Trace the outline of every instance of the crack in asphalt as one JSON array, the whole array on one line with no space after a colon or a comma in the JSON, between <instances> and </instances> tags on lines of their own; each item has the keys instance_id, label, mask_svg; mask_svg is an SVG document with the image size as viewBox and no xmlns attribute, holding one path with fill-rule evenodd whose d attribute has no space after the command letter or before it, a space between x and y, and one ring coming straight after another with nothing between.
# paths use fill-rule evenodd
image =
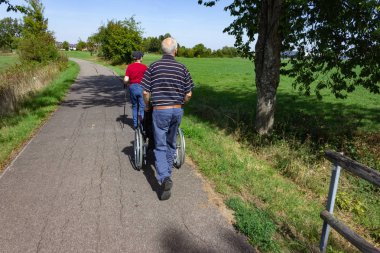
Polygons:
<instances>
[{"instance_id":1,"label":"crack in asphalt","mask_svg":"<svg viewBox=\"0 0 380 253\"><path fill-rule=\"evenodd\" d=\"M70 220L71 219L67 218L61 229L61 239L60 243L61 249L64 241L64 235L68 226L68 225L70 221Z\"/></svg>"},{"instance_id":2,"label":"crack in asphalt","mask_svg":"<svg viewBox=\"0 0 380 253\"><path fill-rule=\"evenodd\" d=\"M101 239L100 223L101 221L101 208L103 204L103 191L104 175L105 163L104 165L105 157L105 136L106 134L105 129L107 129L103 126L102 140L101 142L102 144L99 156L99 147L97 150L97 158L101 159L100 171L99 180L100 178L99 187L99 195L98 199L99 201L99 205L97 211L98 211L97 216L96 231L97 239L96 248L96 252L99 252L99 246ZM104 119L104 123L103 123L105 126L106 122L106 114L104 110L103 111Z\"/></svg>"},{"instance_id":3,"label":"crack in asphalt","mask_svg":"<svg viewBox=\"0 0 380 253\"><path fill-rule=\"evenodd\" d=\"M57 187L55 187L55 194L54 194L52 199L56 201L59 191L57 190L62 188L63 182L67 177L63 171L63 165L66 161L68 165L72 159L72 156L74 152L74 148L78 141L78 137L82 128L84 120L85 114L86 113L82 112L78 121L78 126L74 129L70 139L74 140L69 142L65 148L57 167L61 174L63 173L63 177L60 177L60 181ZM44 238L45 231L49 223L49 219L51 214L52 213L54 204L52 204L49 208L49 210L46 216L45 215L44 223L43 227L40 232L40 238L36 246L36 253L40 252L42 246L42 242Z\"/></svg>"},{"instance_id":4,"label":"crack in asphalt","mask_svg":"<svg viewBox=\"0 0 380 253\"><path fill-rule=\"evenodd\" d=\"M206 245L211 245L214 249L218 249L217 245L213 244L215 243L209 242L208 242L204 239L196 234L192 232L186 223L185 219L183 215L183 213L181 213L181 216L182 222L187 231L192 235L192 237L199 239L201 241Z\"/></svg>"}]
</instances>

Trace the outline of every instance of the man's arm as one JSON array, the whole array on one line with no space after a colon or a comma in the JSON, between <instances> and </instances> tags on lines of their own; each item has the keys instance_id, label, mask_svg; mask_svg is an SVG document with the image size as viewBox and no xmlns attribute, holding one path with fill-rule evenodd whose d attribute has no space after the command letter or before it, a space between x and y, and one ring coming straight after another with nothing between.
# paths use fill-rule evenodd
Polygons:
<instances>
[{"instance_id":1,"label":"man's arm","mask_svg":"<svg viewBox=\"0 0 380 253\"><path fill-rule=\"evenodd\" d=\"M149 109L150 105L150 92L148 92L144 90L143 93L144 100L145 104L145 110L149 110L150 108Z\"/></svg>"}]
</instances>

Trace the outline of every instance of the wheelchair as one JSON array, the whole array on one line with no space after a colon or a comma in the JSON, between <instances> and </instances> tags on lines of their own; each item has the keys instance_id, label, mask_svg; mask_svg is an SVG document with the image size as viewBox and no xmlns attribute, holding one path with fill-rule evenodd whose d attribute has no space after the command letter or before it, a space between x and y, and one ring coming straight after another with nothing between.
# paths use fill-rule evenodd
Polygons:
<instances>
[{"instance_id":1,"label":"wheelchair","mask_svg":"<svg viewBox=\"0 0 380 253\"><path fill-rule=\"evenodd\" d=\"M144 119L141 121L140 117L138 117L138 126L135 130L135 135L133 147L134 149L134 165L137 170L140 170L145 163L146 165L148 147L153 144L153 132L152 111L146 111L144 115ZM173 165L178 169L184 164L185 160L185 140L183 132L179 126L177 133L176 144L176 150ZM147 142L148 139L150 143Z\"/></svg>"}]
</instances>

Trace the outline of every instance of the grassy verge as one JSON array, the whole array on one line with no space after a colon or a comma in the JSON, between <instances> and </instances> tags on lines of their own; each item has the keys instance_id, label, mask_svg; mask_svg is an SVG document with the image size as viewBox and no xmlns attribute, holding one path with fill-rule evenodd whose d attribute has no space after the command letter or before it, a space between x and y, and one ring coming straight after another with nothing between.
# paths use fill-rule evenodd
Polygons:
<instances>
[{"instance_id":1,"label":"grassy verge","mask_svg":"<svg viewBox=\"0 0 380 253\"><path fill-rule=\"evenodd\" d=\"M5 70L9 67L15 64L19 63L19 60L17 55L13 54L0 54L0 73Z\"/></svg>"},{"instance_id":2,"label":"grassy verge","mask_svg":"<svg viewBox=\"0 0 380 253\"><path fill-rule=\"evenodd\" d=\"M318 245L322 223L318 213L323 210L326 201L331 170L331 165L323 159L323 152L328 149L340 151L361 162L376 169L380 170L380 97L360 88L345 100L337 100L326 91L323 101L318 101L315 96L307 97L300 96L292 89L290 77L281 77L281 83L277 95L278 100L274 133L270 138L260 138L252 133L255 115L256 93L254 82L253 64L243 59L193 59L177 58L188 67L196 84L192 101L186 107L182 127L185 133L187 144L187 153L196 163L201 172L209 179L231 208L236 211L237 221L236 227L248 235L251 241L263 251L298 252L312 252L314 247ZM367 183L349 176L343 171L339 188L335 214L360 234L374 243L380 245L380 192ZM355 252L357 251L333 231L328 252ZM256 216L264 217L260 223L254 226L264 227L251 233L247 224L254 222ZM146 55L143 62L148 64L161 57L156 55ZM268 225L268 218L275 226L275 233L271 235ZM113 68L122 76L126 66L120 66ZM237 197L245 203L236 202Z\"/></svg>"},{"instance_id":3,"label":"grassy verge","mask_svg":"<svg viewBox=\"0 0 380 253\"><path fill-rule=\"evenodd\" d=\"M70 86L74 81L79 71L79 67L76 63L70 62L68 64L68 68L61 73L53 82L43 89L27 99L21 106L21 108L18 112L8 116L4 116L0 118L0 169L6 165L10 158L34 133L56 108L60 101L61 102Z\"/></svg>"}]
</instances>

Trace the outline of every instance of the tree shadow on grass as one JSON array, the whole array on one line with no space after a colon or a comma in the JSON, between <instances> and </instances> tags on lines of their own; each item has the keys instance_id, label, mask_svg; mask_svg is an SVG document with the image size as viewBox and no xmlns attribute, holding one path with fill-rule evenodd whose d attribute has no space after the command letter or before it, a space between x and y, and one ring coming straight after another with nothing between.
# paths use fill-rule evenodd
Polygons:
<instances>
[{"instance_id":1,"label":"tree shadow on grass","mask_svg":"<svg viewBox=\"0 0 380 253\"><path fill-rule=\"evenodd\" d=\"M350 105L344 104L344 100L340 103L333 103L322 100L322 102L314 98L293 94L278 92L275 119L274 132L271 138L289 138L298 140L301 144L307 141L315 148L327 144L338 149L343 147L341 147L343 141L351 141L355 135L362 131L379 132L380 128L380 108L368 108L355 105ZM265 145L265 141L256 143L255 144L254 125L257 94L253 91L248 91L243 87L233 87L227 90L216 89L206 85L196 87L192 101L186 107L186 114L193 116L218 128L226 131L227 134L235 133L239 133L239 138L250 141L251 145Z\"/></svg>"}]
</instances>

